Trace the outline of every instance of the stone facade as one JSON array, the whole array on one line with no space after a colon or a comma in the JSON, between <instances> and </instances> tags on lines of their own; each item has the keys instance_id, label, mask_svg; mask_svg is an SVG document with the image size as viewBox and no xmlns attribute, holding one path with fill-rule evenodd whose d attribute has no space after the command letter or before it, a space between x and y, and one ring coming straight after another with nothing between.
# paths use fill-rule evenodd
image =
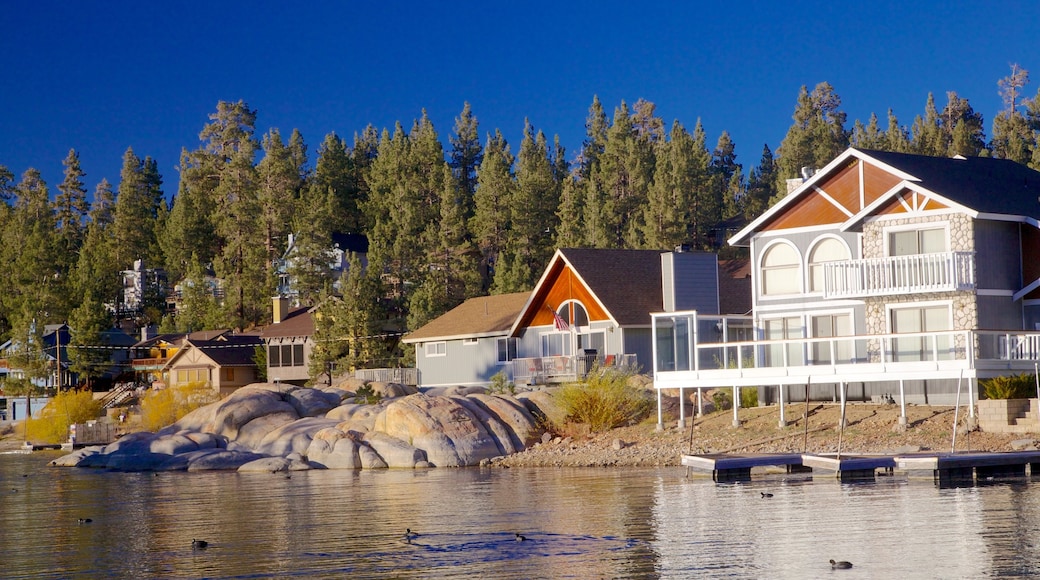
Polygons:
<instances>
[{"instance_id":1,"label":"stone facade","mask_svg":"<svg viewBox=\"0 0 1040 580\"><path fill-rule=\"evenodd\" d=\"M865 299L865 324L867 334L884 334L888 332L886 306L896 304L905 304L934 301L948 301L952 302L953 330L967 330L977 328L978 322L977 302L974 292L964 292L948 292L895 295L880 297L869 297ZM949 246L946 251L962 251L973 252L975 248L974 226L972 218L964 214L955 213L867 222L864 226L862 240L864 258L885 258L885 229L907 225L930 224L943 224L949 228Z\"/></svg>"}]
</instances>

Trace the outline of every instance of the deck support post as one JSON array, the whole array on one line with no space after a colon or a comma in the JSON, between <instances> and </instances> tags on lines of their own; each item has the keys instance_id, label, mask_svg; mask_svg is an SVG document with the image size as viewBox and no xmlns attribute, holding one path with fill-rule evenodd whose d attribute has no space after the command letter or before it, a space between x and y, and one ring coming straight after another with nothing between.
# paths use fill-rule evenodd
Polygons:
<instances>
[{"instance_id":1,"label":"deck support post","mask_svg":"<svg viewBox=\"0 0 1040 580\"><path fill-rule=\"evenodd\" d=\"M732 426L735 428L740 426L740 424L738 412L740 404L740 393L739 391L740 387L735 385L733 388L733 399L732 403L733 413L733 417Z\"/></svg>"},{"instance_id":2,"label":"deck support post","mask_svg":"<svg viewBox=\"0 0 1040 580\"><path fill-rule=\"evenodd\" d=\"M685 403L684 390L680 385L679 390L679 414L678 425L677 425L680 430L685 429Z\"/></svg>"},{"instance_id":3,"label":"deck support post","mask_svg":"<svg viewBox=\"0 0 1040 580\"><path fill-rule=\"evenodd\" d=\"M779 421L778 428L784 428L787 426L785 414L784 389L784 385L781 383L778 388L779 388Z\"/></svg>"},{"instance_id":4,"label":"deck support post","mask_svg":"<svg viewBox=\"0 0 1040 580\"><path fill-rule=\"evenodd\" d=\"M898 424L902 426L907 426L908 422L906 414L906 405L905 396L904 381L900 378L899 383L900 411L899 423Z\"/></svg>"},{"instance_id":5,"label":"deck support post","mask_svg":"<svg viewBox=\"0 0 1040 580\"><path fill-rule=\"evenodd\" d=\"M968 395L969 417L972 424L971 426L973 429L975 416L975 397L977 382L977 378L969 378L968 385Z\"/></svg>"},{"instance_id":6,"label":"deck support post","mask_svg":"<svg viewBox=\"0 0 1040 580\"><path fill-rule=\"evenodd\" d=\"M846 383L843 382L839 382L840 403L841 411L841 416L839 424L839 429L843 429L845 426L846 395ZM839 452L840 455L840 449Z\"/></svg>"},{"instance_id":7,"label":"deck support post","mask_svg":"<svg viewBox=\"0 0 1040 580\"><path fill-rule=\"evenodd\" d=\"M701 417L704 414L703 409L703 398L702 394L704 389L697 387L697 416Z\"/></svg>"},{"instance_id":8,"label":"deck support post","mask_svg":"<svg viewBox=\"0 0 1040 580\"><path fill-rule=\"evenodd\" d=\"M663 425L662 402L662 395L660 389L656 389L657 393L657 419L656 431L663 431Z\"/></svg>"}]
</instances>

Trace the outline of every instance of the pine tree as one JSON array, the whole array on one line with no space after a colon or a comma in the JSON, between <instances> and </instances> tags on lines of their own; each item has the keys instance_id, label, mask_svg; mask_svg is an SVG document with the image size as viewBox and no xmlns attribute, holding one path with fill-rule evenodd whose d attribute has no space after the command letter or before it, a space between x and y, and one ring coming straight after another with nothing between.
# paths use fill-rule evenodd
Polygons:
<instances>
[{"instance_id":1,"label":"pine tree","mask_svg":"<svg viewBox=\"0 0 1040 580\"><path fill-rule=\"evenodd\" d=\"M336 209L338 205L336 197L332 189L328 187L323 188L319 183L314 183L305 192L301 199L292 225L295 249L289 257L287 272L300 305L312 306L318 303L321 291L331 282L332 245L332 236Z\"/></svg>"},{"instance_id":2,"label":"pine tree","mask_svg":"<svg viewBox=\"0 0 1040 580\"><path fill-rule=\"evenodd\" d=\"M78 153L72 148L63 163L65 168L63 181L58 187L60 193L56 198L54 204L61 250L64 257L74 257L82 243L84 234L84 221L89 209L89 205L86 199L86 190L82 179L85 175L81 168Z\"/></svg>"},{"instance_id":3,"label":"pine tree","mask_svg":"<svg viewBox=\"0 0 1040 580\"><path fill-rule=\"evenodd\" d=\"M693 138L677 120L672 123L668 142L660 148L653 183L649 191L642 221L643 227L643 247L649 249L668 249L687 242L687 225L695 184L691 163L695 156Z\"/></svg>"},{"instance_id":4,"label":"pine tree","mask_svg":"<svg viewBox=\"0 0 1040 580\"><path fill-rule=\"evenodd\" d=\"M940 127L940 117L936 107L933 94L929 93L926 104L924 117L916 116L911 130L910 152L922 155L937 156L944 156L949 148L949 144L944 133Z\"/></svg>"},{"instance_id":5,"label":"pine tree","mask_svg":"<svg viewBox=\"0 0 1040 580\"><path fill-rule=\"evenodd\" d=\"M39 318L41 323L66 318L68 303L62 292L66 273L62 270L59 241L54 235L56 224L54 213L50 203L48 189L38 170L30 168L23 175L15 190L14 210L3 232L3 242L8 253L5 257L5 263L9 269L6 279L9 285L4 301L12 306L10 312Z\"/></svg>"},{"instance_id":6,"label":"pine tree","mask_svg":"<svg viewBox=\"0 0 1040 580\"><path fill-rule=\"evenodd\" d=\"M86 381L88 389L93 379L102 376L111 364L111 350L104 348L108 343L106 331L111 327L111 316L104 306L89 293L83 296L82 301L71 313L69 318L70 342L67 349L69 370Z\"/></svg>"},{"instance_id":7,"label":"pine tree","mask_svg":"<svg viewBox=\"0 0 1040 580\"><path fill-rule=\"evenodd\" d=\"M1019 98L1028 82L1028 71L1013 63L1011 75L1002 79L998 83L1004 107L994 119L992 136L989 146L995 157L1012 160L1018 163L1027 164L1031 161L1035 140L1027 118L1018 110Z\"/></svg>"},{"instance_id":8,"label":"pine tree","mask_svg":"<svg viewBox=\"0 0 1040 580\"><path fill-rule=\"evenodd\" d=\"M767 144L763 146L762 156L758 166L752 170L749 176L743 207L744 215L749 221L758 217L769 207L771 199L775 197L775 162L771 151Z\"/></svg>"},{"instance_id":9,"label":"pine tree","mask_svg":"<svg viewBox=\"0 0 1040 580\"><path fill-rule=\"evenodd\" d=\"M509 204L516 186L513 175L513 159L508 142L497 129L494 136L488 136L483 158L478 173L478 187L474 196L475 208L474 215L470 222L469 228L481 254L482 289L486 291L490 288L499 257L506 240L510 224L510 208Z\"/></svg>"},{"instance_id":10,"label":"pine tree","mask_svg":"<svg viewBox=\"0 0 1040 580\"><path fill-rule=\"evenodd\" d=\"M721 211L720 219L728 219L740 215L739 199L743 193L743 181L742 166L736 162L735 146L727 131L722 131L713 153L709 168L716 199Z\"/></svg>"},{"instance_id":11,"label":"pine tree","mask_svg":"<svg viewBox=\"0 0 1040 580\"><path fill-rule=\"evenodd\" d=\"M455 119L454 133L448 137L452 146L450 157L450 165L453 177L462 194L459 199L462 204L462 212L465 219L471 218L474 211L474 198L478 183L477 172L482 160L482 149L480 143L477 118L472 114L470 103L466 102L460 116Z\"/></svg>"},{"instance_id":12,"label":"pine tree","mask_svg":"<svg viewBox=\"0 0 1040 580\"><path fill-rule=\"evenodd\" d=\"M382 290L378 274L362 267L357 255L351 255L348 269L341 283L341 297L336 297L327 292L323 294L315 314L314 348L310 358L309 374L314 382L321 382L323 374L328 377L357 369L389 366L392 340L385 332L386 314L381 305Z\"/></svg>"},{"instance_id":13,"label":"pine tree","mask_svg":"<svg viewBox=\"0 0 1040 580\"><path fill-rule=\"evenodd\" d=\"M985 149L985 138L982 115L974 111L967 99L961 99L954 91L947 92L948 102L941 115L941 128L945 135L944 141L948 144L945 156L961 155L966 156L979 156Z\"/></svg>"},{"instance_id":14,"label":"pine tree","mask_svg":"<svg viewBox=\"0 0 1040 580\"><path fill-rule=\"evenodd\" d=\"M709 245L709 234L721 217L721 206L711 183L710 167L711 155L707 148L705 131L699 118L692 134L692 145L689 150L690 160L686 169L690 192L686 239L697 249L707 249Z\"/></svg>"},{"instance_id":15,"label":"pine tree","mask_svg":"<svg viewBox=\"0 0 1040 580\"><path fill-rule=\"evenodd\" d=\"M892 109L888 109L888 127L885 133L885 138L886 142L883 149L887 151L898 152L908 152L910 149L910 143L907 129L899 124L899 122Z\"/></svg>"},{"instance_id":16,"label":"pine tree","mask_svg":"<svg viewBox=\"0 0 1040 580\"><path fill-rule=\"evenodd\" d=\"M273 129L263 136L262 144L264 155L257 167L257 174L259 185L257 193L264 244L267 271L272 271L274 262L280 257L285 248L288 231L301 188L300 160L293 157L293 152L283 144L280 134L277 129Z\"/></svg>"},{"instance_id":17,"label":"pine tree","mask_svg":"<svg viewBox=\"0 0 1040 580\"><path fill-rule=\"evenodd\" d=\"M846 114L840 110L841 100L829 83L821 82L810 94L805 86L801 87L793 117L794 123L789 129L778 150L776 181L776 191L786 191L786 179L799 177L802 166L817 169L827 164L848 147L849 139L845 126Z\"/></svg>"},{"instance_id":18,"label":"pine tree","mask_svg":"<svg viewBox=\"0 0 1040 580\"><path fill-rule=\"evenodd\" d=\"M511 260L524 263L513 264L510 271L514 275L503 279L496 274L495 281L496 292L513 292L533 287L536 277L551 256L554 249L552 232L556 229L556 211L559 206L558 191L544 133L540 131L535 136L533 126L525 120L524 136L517 160L516 188L510 201L511 227L506 246Z\"/></svg>"},{"instance_id":19,"label":"pine tree","mask_svg":"<svg viewBox=\"0 0 1040 580\"><path fill-rule=\"evenodd\" d=\"M128 148L124 155L115 207L115 214L112 230L116 242L115 251L115 266L120 269L129 269L135 260L142 259L151 267L161 266L161 255L156 234L156 223L159 213L159 203L161 199L161 181L154 166L154 161L149 158L143 161L134 154L132 148Z\"/></svg>"},{"instance_id":20,"label":"pine tree","mask_svg":"<svg viewBox=\"0 0 1040 580\"><path fill-rule=\"evenodd\" d=\"M176 195L159 240L168 274L172 280L179 280L186 274L191 256L196 255L204 263L212 263L220 251L220 243L215 230L215 221L217 202L215 191L220 179L222 163L217 157L201 149L191 152L182 149L179 168L180 178Z\"/></svg>"}]
</instances>

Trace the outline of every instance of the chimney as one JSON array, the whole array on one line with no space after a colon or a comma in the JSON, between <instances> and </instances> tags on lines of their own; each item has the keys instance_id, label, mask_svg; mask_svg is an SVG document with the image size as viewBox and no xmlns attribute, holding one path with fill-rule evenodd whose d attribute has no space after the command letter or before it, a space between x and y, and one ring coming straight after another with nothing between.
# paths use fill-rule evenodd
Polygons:
<instances>
[{"instance_id":1,"label":"chimney","mask_svg":"<svg viewBox=\"0 0 1040 580\"><path fill-rule=\"evenodd\" d=\"M802 178L793 178L789 179L786 179L786 195L791 193L803 185L804 181Z\"/></svg>"},{"instance_id":2,"label":"chimney","mask_svg":"<svg viewBox=\"0 0 1040 580\"><path fill-rule=\"evenodd\" d=\"M273 323L277 324L286 318L289 310L289 298L281 296L277 296L273 298Z\"/></svg>"},{"instance_id":3,"label":"chimney","mask_svg":"<svg viewBox=\"0 0 1040 580\"><path fill-rule=\"evenodd\" d=\"M803 166L801 169L801 174L803 181L807 180L815 174L815 168L808 166Z\"/></svg>"}]
</instances>

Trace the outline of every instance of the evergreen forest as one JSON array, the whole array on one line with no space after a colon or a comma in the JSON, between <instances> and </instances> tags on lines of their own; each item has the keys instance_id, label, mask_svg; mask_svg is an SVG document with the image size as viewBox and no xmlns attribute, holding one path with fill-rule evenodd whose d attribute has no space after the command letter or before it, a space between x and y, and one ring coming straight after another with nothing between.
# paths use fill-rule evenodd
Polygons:
<instances>
[{"instance_id":1,"label":"evergreen forest","mask_svg":"<svg viewBox=\"0 0 1040 580\"><path fill-rule=\"evenodd\" d=\"M358 130L350 141L332 132L310 146L297 129L286 135L273 128L258 133L259 113L243 101L218 103L193 146L182 149L176 183L159 173L155 160L128 147L117 184L102 180L88 188L76 149L68 151L61 183L48 185L33 167L18 176L0 164L0 340L33 335L43 324L68 322L74 345L93 345L116 322L109 307L121 300L121 275L137 260L166 271L170 284L182 283L184 309L176 316L167 312L164 296L148 296L132 325L156 324L165 331L255 327L271 322L271 298L276 292L275 264L285 251L288 235L294 234L297 252L291 271L304 306L334 300L349 328L323 331L336 336L381 336L415 329L473 296L531 290L556 247L667 249L680 245L732 255L720 232L755 217L786 194L785 182L805 167L820 168L849 146L939 156L996 156L1040 169L1040 95L1027 99L1028 72L1015 66L997 85L1004 102L987 138L982 115L954 91L941 104L929 93L922 112L906 124L892 112L849 124L835 89L826 82L799 91L790 127L776 151L762 145L749 166L737 162L736 145L726 132L711 140L699 121L691 128L659 117L651 101L620 102L610 110L594 96L585 120L586 136L578 151L565 151L557 138L526 122L520 143L508 143L500 130L480 127L477 114L465 103L444 140L424 112L408 125ZM327 269L332 232L361 233L369 238L368 268L352 267L334 298ZM384 348L352 361L352 365L391 366L410 363L410 353ZM222 297L202 291L207 274L223 281ZM76 355L81 373L92 372L87 350Z\"/></svg>"}]
</instances>

